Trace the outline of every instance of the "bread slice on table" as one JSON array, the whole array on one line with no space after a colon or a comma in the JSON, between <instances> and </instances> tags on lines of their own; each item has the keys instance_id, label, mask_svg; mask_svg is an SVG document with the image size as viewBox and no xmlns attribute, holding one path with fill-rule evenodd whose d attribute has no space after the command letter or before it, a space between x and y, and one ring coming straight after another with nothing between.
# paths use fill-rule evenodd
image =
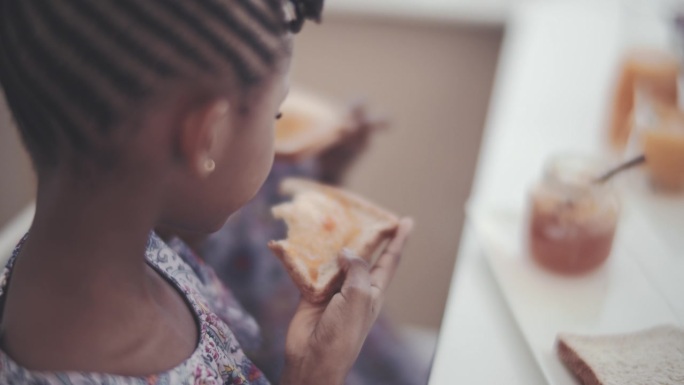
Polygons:
<instances>
[{"instance_id":1,"label":"bread slice on table","mask_svg":"<svg viewBox=\"0 0 684 385\"><path fill-rule=\"evenodd\" d=\"M272 207L272 214L278 219L283 219L288 227L287 240L271 241L269 247L281 261L306 300L313 303L321 303L327 301L338 291L343 279L343 273L338 264L338 255L345 247L370 263L375 251L396 232L399 220L397 216L354 194L337 188L302 179L288 178L283 181L280 187L282 193L293 196L294 200Z\"/></svg>"},{"instance_id":2,"label":"bread slice on table","mask_svg":"<svg viewBox=\"0 0 684 385\"><path fill-rule=\"evenodd\" d=\"M643 385L650 384L667 385L684 384L684 330L674 326L659 326L653 328L628 334L597 336L586 336L567 334L559 334L557 344L557 351L560 358L569 370L585 385Z\"/></svg>"},{"instance_id":3,"label":"bread slice on table","mask_svg":"<svg viewBox=\"0 0 684 385\"><path fill-rule=\"evenodd\" d=\"M282 116L276 123L275 132L275 152L279 157L287 159L299 159L317 154L335 143L344 136L346 131L350 129L343 110L325 99L300 89L292 89L280 109Z\"/></svg>"}]
</instances>

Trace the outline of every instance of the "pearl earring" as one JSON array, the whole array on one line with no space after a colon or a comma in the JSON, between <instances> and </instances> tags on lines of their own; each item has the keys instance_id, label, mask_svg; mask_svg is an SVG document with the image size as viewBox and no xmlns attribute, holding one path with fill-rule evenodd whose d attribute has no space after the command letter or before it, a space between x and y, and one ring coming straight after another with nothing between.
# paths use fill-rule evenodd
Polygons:
<instances>
[{"instance_id":1,"label":"pearl earring","mask_svg":"<svg viewBox=\"0 0 684 385\"><path fill-rule=\"evenodd\" d=\"M208 174L213 172L215 170L216 166L216 165L215 161L209 158L207 158L204 163L205 172Z\"/></svg>"}]
</instances>

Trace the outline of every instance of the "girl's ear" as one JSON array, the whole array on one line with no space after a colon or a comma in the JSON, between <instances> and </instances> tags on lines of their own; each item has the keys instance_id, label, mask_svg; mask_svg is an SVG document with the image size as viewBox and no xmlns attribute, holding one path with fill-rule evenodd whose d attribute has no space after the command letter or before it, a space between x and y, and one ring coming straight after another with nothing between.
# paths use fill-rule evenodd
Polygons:
<instances>
[{"instance_id":1,"label":"girl's ear","mask_svg":"<svg viewBox=\"0 0 684 385\"><path fill-rule=\"evenodd\" d=\"M179 147L183 160L193 174L205 178L213 172L216 166L217 158L221 154L222 140L229 125L230 105L227 99L216 99L188 111L182 124L179 139Z\"/></svg>"}]
</instances>

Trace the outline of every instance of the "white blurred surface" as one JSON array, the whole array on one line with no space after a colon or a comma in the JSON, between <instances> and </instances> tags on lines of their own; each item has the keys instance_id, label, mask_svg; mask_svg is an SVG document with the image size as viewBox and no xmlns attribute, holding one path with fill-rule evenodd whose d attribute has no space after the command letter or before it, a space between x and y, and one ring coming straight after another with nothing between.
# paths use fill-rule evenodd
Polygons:
<instances>
[{"instance_id":1,"label":"white blurred surface","mask_svg":"<svg viewBox=\"0 0 684 385\"><path fill-rule=\"evenodd\" d=\"M620 51L619 11L613 2L548 2L520 6L509 22L471 198L474 205L492 207L516 207L522 205L528 185L539 175L541 165L547 156L560 150L597 150L602 148L601 133L614 68ZM430 385L455 384L521 384L530 385L546 383L511 315L484 258L470 226L465 226L430 381Z\"/></svg>"},{"instance_id":2,"label":"white blurred surface","mask_svg":"<svg viewBox=\"0 0 684 385\"><path fill-rule=\"evenodd\" d=\"M425 19L447 21L468 22L490 24L503 24L511 10L519 4L540 0L326 0L326 13L335 14L341 13L348 14L365 14L369 15Z\"/></svg>"},{"instance_id":3,"label":"white blurred surface","mask_svg":"<svg viewBox=\"0 0 684 385\"><path fill-rule=\"evenodd\" d=\"M577 277L562 276L548 272L534 263L524 246L526 223L524 208L474 209L469 211L469 223L473 228L502 293L528 346L549 383L553 385L572 385L578 383L557 357L555 346L558 333L598 334L627 333L666 324L678 325L681 321L674 306L684 289L681 277L684 272L684 260L662 253L661 242L638 213L634 212L622 216L611 256L599 269ZM641 266L639 259L643 256L669 259L657 266L655 272L674 271L680 276L659 277L672 291L670 298L665 297Z\"/></svg>"}]
</instances>

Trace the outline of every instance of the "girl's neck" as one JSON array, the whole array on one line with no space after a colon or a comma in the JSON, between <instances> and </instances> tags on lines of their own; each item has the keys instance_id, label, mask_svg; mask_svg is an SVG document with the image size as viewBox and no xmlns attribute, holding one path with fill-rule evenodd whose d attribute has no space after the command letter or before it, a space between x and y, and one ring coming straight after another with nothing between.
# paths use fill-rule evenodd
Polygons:
<instances>
[{"instance_id":1,"label":"girl's neck","mask_svg":"<svg viewBox=\"0 0 684 385\"><path fill-rule=\"evenodd\" d=\"M16 273L21 271L31 274L31 281L45 283L45 287L78 289L73 294L84 293L101 296L139 294L145 292L145 264L144 253L149 234L156 221L156 205L146 202L154 202L154 194L143 186L134 186L124 181L104 188L66 183L56 179L51 183L40 184L36 205L36 214L26 242L22 249Z\"/></svg>"},{"instance_id":2,"label":"girl's neck","mask_svg":"<svg viewBox=\"0 0 684 385\"><path fill-rule=\"evenodd\" d=\"M145 250L150 232L156 221L162 189L151 183L125 181L105 187L44 184L40 185L33 225L13 269L3 309L1 348L21 364L33 370L103 372L134 376L165 371L187 358L195 349L198 341L197 326L190 309L180 294L145 263ZM78 348L64 349L65 344Z\"/></svg>"}]
</instances>

